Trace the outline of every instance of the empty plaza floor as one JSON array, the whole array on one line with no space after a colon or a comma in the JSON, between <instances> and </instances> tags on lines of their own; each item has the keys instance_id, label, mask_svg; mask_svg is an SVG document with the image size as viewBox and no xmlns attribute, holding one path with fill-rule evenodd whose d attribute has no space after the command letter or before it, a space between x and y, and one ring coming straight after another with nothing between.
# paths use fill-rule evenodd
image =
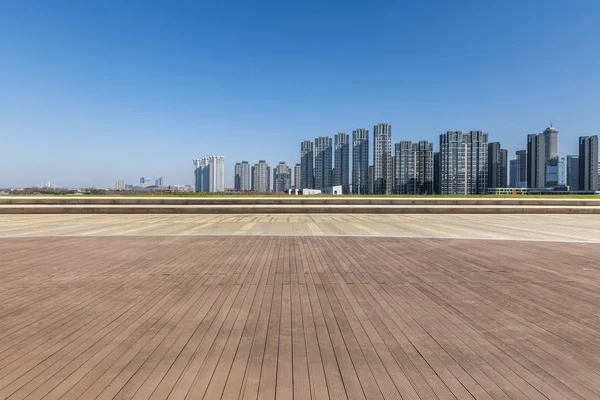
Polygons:
<instances>
[{"instance_id":1,"label":"empty plaza floor","mask_svg":"<svg viewBox=\"0 0 600 400\"><path fill-rule=\"evenodd\" d=\"M600 243L600 220L592 216L401 216L295 216L239 216L25 215L0 218L0 399L312 399L600 399Z\"/></svg>"}]
</instances>

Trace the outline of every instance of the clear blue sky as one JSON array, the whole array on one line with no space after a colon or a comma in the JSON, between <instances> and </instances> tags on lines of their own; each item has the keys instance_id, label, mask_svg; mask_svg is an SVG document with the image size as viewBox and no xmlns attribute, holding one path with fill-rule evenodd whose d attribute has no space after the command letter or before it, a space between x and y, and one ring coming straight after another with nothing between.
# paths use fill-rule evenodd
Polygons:
<instances>
[{"instance_id":1,"label":"clear blue sky","mask_svg":"<svg viewBox=\"0 0 600 400\"><path fill-rule=\"evenodd\" d=\"M438 148L438 134L450 129L482 129L509 150L511 159L528 133L543 131L551 117L558 130L561 155L575 153L578 135L600 134L600 1L504 0L379 2L331 1L214 2L208 1L54 1L0 0L0 187L20 187L50 180L66 186L112 186L117 178L136 183L140 176L164 176L167 183L193 183L192 159L212 155L226 156L226 182L230 185L235 161L266 159L272 166L282 159L292 165L299 161L300 141L362 127L371 128L379 121L393 124L393 140L432 140Z\"/></svg>"}]
</instances>

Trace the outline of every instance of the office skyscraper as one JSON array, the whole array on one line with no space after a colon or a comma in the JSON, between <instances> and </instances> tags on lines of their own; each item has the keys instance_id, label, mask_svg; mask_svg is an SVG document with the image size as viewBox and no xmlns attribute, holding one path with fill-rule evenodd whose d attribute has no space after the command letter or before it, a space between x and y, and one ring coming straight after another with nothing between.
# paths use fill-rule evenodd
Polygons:
<instances>
[{"instance_id":1,"label":"office skyscraper","mask_svg":"<svg viewBox=\"0 0 600 400\"><path fill-rule=\"evenodd\" d=\"M251 169L250 165L248 161L243 161L235 164L234 174L234 186L235 190L244 192L252 190L251 183Z\"/></svg>"},{"instance_id":2,"label":"office skyscraper","mask_svg":"<svg viewBox=\"0 0 600 400\"><path fill-rule=\"evenodd\" d=\"M517 150L515 154L516 154L517 166L517 175L516 180L515 187L520 188L527 187L527 150Z\"/></svg>"},{"instance_id":3,"label":"office skyscraper","mask_svg":"<svg viewBox=\"0 0 600 400\"><path fill-rule=\"evenodd\" d=\"M374 144L373 149L373 171L374 175L373 180L373 189L375 194L392 194L392 177L393 173L392 168L392 126L386 123L378 123L373 129Z\"/></svg>"},{"instance_id":4,"label":"office skyscraper","mask_svg":"<svg viewBox=\"0 0 600 400\"><path fill-rule=\"evenodd\" d=\"M224 156L211 156L206 158L193 159L195 178L195 192L224 192Z\"/></svg>"},{"instance_id":5,"label":"office skyscraper","mask_svg":"<svg viewBox=\"0 0 600 400\"><path fill-rule=\"evenodd\" d=\"M527 188L541 188L545 187L546 179L546 159L545 157L546 153L545 136L542 134L529 134L527 138Z\"/></svg>"},{"instance_id":6,"label":"office skyscraper","mask_svg":"<svg viewBox=\"0 0 600 400\"><path fill-rule=\"evenodd\" d=\"M444 134L440 135L440 178L441 194L467 194L467 181L466 177L467 167L467 145L461 131L448 131Z\"/></svg>"},{"instance_id":7,"label":"office skyscraper","mask_svg":"<svg viewBox=\"0 0 600 400\"><path fill-rule=\"evenodd\" d=\"M259 162L253 166L251 171L252 177L252 191L260 193L266 193L270 192L270 168L267 164L265 160L259 160Z\"/></svg>"},{"instance_id":8,"label":"office skyscraper","mask_svg":"<svg viewBox=\"0 0 600 400\"><path fill-rule=\"evenodd\" d=\"M559 156L558 147L558 131L551 124L550 127L546 128L542 134L544 137L544 144L545 142L544 149L545 159L549 160L553 158L557 158Z\"/></svg>"},{"instance_id":9,"label":"office skyscraper","mask_svg":"<svg viewBox=\"0 0 600 400\"><path fill-rule=\"evenodd\" d=\"M273 178L273 188L275 192L282 193L287 193L290 188L291 188L292 172L291 168L287 166L285 162L281 161L278 166L274 168Z\"/></svg>"},{"instance_id":10,"label":"office skyscraper","mask_svg":"<svg viewBox=\"0 0 600 400\"><path fill-rule=\"evenodd\" d=\"M369 131L362 128L354 129L352 136L352 145L353 149L352 154L352 194L369 194Z\"/></svg>"},{"instance_id":11,"label":"office skyscraper","mask_svg":"<svg viewBox=\"0 0 600 400\"><path fill-rule=\"evenodd\" d=\"M579 156L575 155L567 155L566 160L567 177L566 182L567 186L569 186L569 190L574 191L579 191Z\"/></svg>"},{"instance_id":12,"label":"office skyscraper","mask_svg":"<svg viewBox=\"0 0 600 400\"><path fill-rule=\"evenodd\" d=\"M155 180L155 186L156 186L160 187L164 185L164 178L162 177L160 177Z\"/></svg>"},{"instance_id":13,"label":"office skyscraper","mask_svg":"<svg viewBox=\"0 0 600 400\"><path fill-rule=\"evenodd\" d=\"M579 138L579 190L588 191L596 191L598 188L598 136L584 136Z\"/></svg>"},{"instance_id":14,"label":"office skyscraper","mask_svg":"<svg viewBox=\"0 0 600 400\"><path fill-rule=\"evenodd\" d=\"M507 150L503 149L502 150L499 142L488 143L488 188L503 188L507 187Z\"/></svg>"},{"instance_id":15,"label":"office skyscraper","mask_svg":"<svg viewBox=\"0 0 600 400\"><path fill-rule=\"evenodd\" d=\"M301 189L301 165L300 163L296 163L294 169L294 180L293 184L295 189Z\"/></svg>"},{"instance_id":16,"label":"office skyscraper","mask_svg":"<svg viewBox=\"0 0 600 400\"><path fill-rule=\"evenodd\" d=\"M313 142L306 140L301 143L301 186L296 188L300 189L314 189L314 157Z\"/></svg>"},{"instance_id":17,"label":"office skyscraper","mask_svg":"<svg viewBox=\"0 0 600 400\"><path fill-rule=\"evenodd\" d=\"M315 175L314 185L316 189L322 189L332 187L332 142L331 138L322 136L315 139L315 160L314 177Z\"/></svg>"},{"instance_id":18,"label":"office skyscraper","mask_svg":"<svg viewBox=\"0 0 600 400\"><path fill-rule=\"evenodd\" d=\"M350 182L349 178L350 156L349 135L345 133L338 133L334 138L335 151L334 160L335 169L334 167L333 186L342 185L342 193L347 194L349 193Z\"/></svg>"}]
</instances>

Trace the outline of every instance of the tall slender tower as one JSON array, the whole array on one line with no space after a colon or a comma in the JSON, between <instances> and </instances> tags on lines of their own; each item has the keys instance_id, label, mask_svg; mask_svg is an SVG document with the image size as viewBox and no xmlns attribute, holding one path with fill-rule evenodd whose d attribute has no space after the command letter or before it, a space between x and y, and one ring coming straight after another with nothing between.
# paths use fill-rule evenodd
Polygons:
<instances>
[{"instance_id":1,"label":"tall slender tower","mask_svg":"<svg viewBox=\"0 0 600 400\"><path fill-rule=\"evenodd\" d=\"M546 177L546 159L545 155L546 153L545 136L542 134L529 134L527 138L527 151L526 155L527 159L526 166L527 164L527 188L541 188L545 187Z\"/></svg>"},{"instance_id":2,"label":"tall slender tower","mask_svg":"<svg viewBox=\"0 0 600 400\"><path fill-rule=\"evenodd\" d=\"M517 175L516 179L515 184L517 188L522 188L527 187L527 150L517 150L515 154L516 154L516 161Z\"/></svg>"},{"instance_id":3,"label":"tall slender tower","mask_svg":"<svg viewBox=\"0 0 600 400\"><path fill-rule=\"evenodd\" d=\"M294 169L294 188L296 189L300 189L301 183L301 163L296 163Z\"/></svg>"},{"instance_id":4,"label":"tall slender tower","mask_svg":"<svg viewBox=\"0 0 600 400\"><path fill-rule=\"evenodd\" d=\"M349 176L350 157L349 146L349 135L345 133L338 133L334 138L335 151L334 166L335 164L333 180L333 186L342 185L342 194L348 194L350 185Z\"/></svg>"},{"instance_id":5,"label":"tall slender tower","mask_svg":"<svg viewBox=\"0 0 600 400\"><path fill-rule=\"evenodd\" d=\"M598 190L598 136L584 136L579 138L579 190L590 191Z\"/></svg>"},{"instance_id":6,"label":"tall slender tower","mask_svg":"<svg viewBox=\"0 0 600 400\"><path fill-rule=\"evenodd\" d=\"M362 128L353 130L352 136L352 194L369 194L369 130Z\"/></svg>"},{"instance_id":7,"label":"tall slender tower","mask_svg":"<svg viewBox=\"0 0 600 400\"><path fill-rule=\"evenodd\" d=\"M315 180L314 185L316 189L323 189L332 187L332 142L331 138L322 136L315 139Z\"/></svg>"},{"instance_id":8,"label":"tall slender tower","mask_svg":"<svg viewBox=\"0 0 600 400\"><path fill-rule=\"evenodd\" d=\"M545 142L544 152L545 154L545 159L548 160L555 158L559 156L558 145L558 135L559 131L554 128L550 120L550 127L546 128L542 134L543 134Z\"/></svg>"},{"instance_id":9,"label":"tall slender tower","mask_svg":"<svg viewBox=\"0 0 600 400\"><path fill-rule=\"evenodd\" d=\"M374 142L373 153L373 174L374 172L373 189L375 194L392 194L392 126L386 123L378 123L373 129Z\"/></svg>"},{"instance_id":10,"label":"tall slender tower","mask_svg":"<svg viewBox=\"0 0 600 400\"><path fill-rule=\"evenodd\" d=\"M314 189L314 151L313 142L309 140L306 140L301 143L301 179L300 186L296 189Z\"/></svg>"}]
</instances>

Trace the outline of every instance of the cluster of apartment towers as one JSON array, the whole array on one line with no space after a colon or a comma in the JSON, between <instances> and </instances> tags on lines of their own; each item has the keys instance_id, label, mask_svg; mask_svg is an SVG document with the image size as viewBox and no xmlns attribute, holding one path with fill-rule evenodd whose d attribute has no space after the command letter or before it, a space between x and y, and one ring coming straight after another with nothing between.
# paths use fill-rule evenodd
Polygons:
<instances>
[{"instance_id":1,"label":"cluster of apartment towers","mask_svg":"<svg viewBox=\"0 0 600 400\"><path fill-rule=\"evenodd\" d=\"M301 142L301 162L295 165L293 170L285 162L281 162L273 169L272 180L270 167L263 159L252 166L246 160L235 164L234 190L244 192L287 192L291 189L315 189L332 194L332 188L341 187L343 194L487 194L492 188L508 188L508 152L497 142L488 142L488 133L476 130L465 133L461 131L449 131L440 135L439 152L433 152L433 143L428 141L401 141L393 145L395 151L392 155L392 125L385 123L379 123L373 127L373 164L369 165L369 130L362 128L352 131L352 143L348 134L340 133L331 138L324 136ZM510 161L510 188L546 188L567 185L573 190L593 191L598 189L598 136L585 136L579 138L579 155L567 156L567 172L565 180L565 161L558 154L558 131L552 125L541 133L527 135L527 149L516 151L516 159ZM224 191L224 157L210 157L194 161L196 178L196 191ZM352 145L352 173L350 178L350 145Z\"/></svg>"}]
</instances>

